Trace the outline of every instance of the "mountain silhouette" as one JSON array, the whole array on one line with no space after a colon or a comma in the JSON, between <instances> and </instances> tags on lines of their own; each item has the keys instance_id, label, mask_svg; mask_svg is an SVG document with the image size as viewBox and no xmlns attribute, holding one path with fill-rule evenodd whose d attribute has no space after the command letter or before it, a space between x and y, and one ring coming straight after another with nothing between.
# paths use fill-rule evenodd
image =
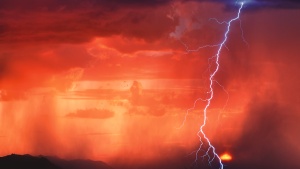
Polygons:
<instances>
[{"instance_id":1,"label":"mountain silhouette","mask_svg":"<svg viewBox=\"0 0 300 169\"><path fill-rule=\"evenodd\" d=\"M0 157L0 168L3 169L61 169L63 168L59 167L51 162L46 158L41 156L37 157L36 157L29 155L23 155L11 154L11 155Z\"/></svg>"},{"instance_id":2,"label":"mountain silhouette","mask_svg":"<svg viewBox=\"0 0 300 169\"><path fill-rule=\"evenodd\" d=\"M3 169L111 169L113 168L109 166L103 162L99 161L85 160L80 159L76 160L68 160L62 159L55 157L37 156L33 156L27 154L23 155L11 154L11 155L0 157L0 168Z\"/></svg>"}]
</instances>

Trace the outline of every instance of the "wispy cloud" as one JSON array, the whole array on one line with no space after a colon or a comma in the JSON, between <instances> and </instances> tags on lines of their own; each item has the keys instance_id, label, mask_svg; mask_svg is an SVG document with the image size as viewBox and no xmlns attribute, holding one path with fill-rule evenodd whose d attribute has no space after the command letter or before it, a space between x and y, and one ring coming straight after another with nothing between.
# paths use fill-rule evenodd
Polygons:
<instances>
[{"instance_id":1,"label":"wispy cloud","mask_svg":"<svg viewBox=\"0 0 300 169\"><path fill-rule=\"evenodd\" d=\"M97 119L105 119L112 118L114 116L114 112L110 110L103 109L99 109L93 108L91 109L80 109L75 112L67 114L66 117L71 118L80 118Z\"/></svg>"}]
</instances>

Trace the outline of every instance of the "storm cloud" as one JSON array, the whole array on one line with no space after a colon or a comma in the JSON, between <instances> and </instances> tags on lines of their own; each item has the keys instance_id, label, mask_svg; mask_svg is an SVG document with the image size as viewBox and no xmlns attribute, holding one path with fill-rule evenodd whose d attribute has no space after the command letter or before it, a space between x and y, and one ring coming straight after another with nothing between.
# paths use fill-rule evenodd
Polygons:
<instances>
[{"instance_id":1,"label":"storm cloud","mask_svg":"<svg viewBox=\"0 0 300 169\"><path fill-rule=\"evenodd\" d=\"M144 1L130 0L122 1L46 0L40 1L2 0L0 4L0 80L1 104L0 120L2 121L0 131L5 149L2 153L6 153L11 151L56 154L54 147L65 147L58 156L101 159L102 152L116 158L129 154L133 161L140 158L165 159L160 150L174 147L182 154L200 145L196 135L204 102L199 103L196 108L187 118L187 127L180 131L174 128L181 124L186 111L194 102L194 98L207 97L209 69L214 67L209 57L215 56L216 48L203 49L196 52L188 52L187 49L196 49L200 46L210 44L218 44L224 36L226 24L219 24L210 18L226 21L234 17L239 6L235 1L223 0L159 1ZM294 159L286 159L280 155L292 154L298 157L300 137L297 133L299 117L299 70L299 40L300 34L299 1L268 0L246 2L239 21L233 22L226 46L221 52L219 72L215 75L214 96L208 111L210 115L207 130L215 127L215 115L219 112L230 114L240 113L232 123L241 124L240 128L223 137L234 140L227 149L233 154L233 158L241 161L242 165L255 161L261 167L275 167L271 163L275 159L282 168L288 162L290 167L298 167ZM145 97L139 100L141 105L130 106L130 88L127 81L143 81ZM26 99L4 99L11 93L28 91ZM223 142L219 135L207 132L213 143ZM8 139L24 141L24 146L16 141L10 148ZM88 133L110 133L106 135L85 137ZM169 85L162 84L167 78ZM48 92L35 92L40 89ZM268 151L262 152L263 147Z\"/></svg>"}]
</instances>

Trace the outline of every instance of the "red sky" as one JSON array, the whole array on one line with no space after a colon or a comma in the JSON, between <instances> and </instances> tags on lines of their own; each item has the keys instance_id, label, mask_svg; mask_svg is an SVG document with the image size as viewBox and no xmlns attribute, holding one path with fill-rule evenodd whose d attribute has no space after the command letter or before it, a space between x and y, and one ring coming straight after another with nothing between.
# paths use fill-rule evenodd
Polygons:
<instances>
[{"instance_id":1,"label":"red sky","mask_svg":"<svg viewBox=\"0 0 300 169\"><path fill-rule=\"evenodd\" d=\"M141 153L143 149L135 135L148 134L141 140L154 151L146 153L145 158L160 157L157 153L166 147L188 151L192 149L198 144L195 131L199 126L197 120L190 120L189 128L179 132L174 129L182 120L186 110L193 105L193 99L205 96L208 74L208 58L214 55L216 48L210 48L188 53L187 49L194 49L207 44L217 44L222 40L226 25L220 25L209 18L216 18L222 22L234 17L237 11L237 6L229 1L185 1L167 0L141 1L129 0L125 1L41 0L1 0L0 5L0 87L1 94L0 109L0 144L0 154L17 153L50 154L70 158L91 158L95 159L120 157L123 152ZM269 154L258 151L276 138L275 144L267 147L276 154L300 155L300 137L297 131L300 127L296 122L299 117L299 66L300 22L299 2L293 1L272 1L265 0L260 2L253 1L246 4L241 16L241 23L235 22L232 26L226 46L222 51L220 61L220 69L215 78L229 92L229 99L226 107L227 94L216 84L216 96L210 112L241 113L233 119L242 122L236 127L239 131L225 137L234 138L230 150L241 156L245 155L258 157ZM139 80L144 88L154 90L159 88L161 93L175 91L177 97L187 97L173 101L181 106L166 106L162 94L143 94L151 99L137 110L130 102L130 94L129 89L133 80ZM81 134L108 133L102 141L94 137L83 139ZM102 89L122 90L125 94L106 94ZM222 142L214 130L207 129L217 143ZM289 160L283 159L280 164L294 164L294 158ZM60 154L52 150L57 147L64 147ZM78 117L73 120L65 116L71 113ZM113 100L123 102L124 105L114 105ZM247 144L253 146L256 151L245 148ZM196 113L188 119L199 118ZM249 143L249 135L256 140ZM274 155L269 161L280 158ZM135 131L135 125L140 126L140 130ZM134 114L128 118L127 112ZM26 100L18 99L24 95ZM193 141L186 141L188 136ZM146 117L139 114L148 113ZM200 103L199 108L200 114L202 108ZM242 34L247 42L243 42ZM111 110L113 114L103 110ZM132 155L135 159L140 155ZM162 111L162 114L152 113ZM275 150L279 144L280 148Z\"/></svg>"}]
</instances>

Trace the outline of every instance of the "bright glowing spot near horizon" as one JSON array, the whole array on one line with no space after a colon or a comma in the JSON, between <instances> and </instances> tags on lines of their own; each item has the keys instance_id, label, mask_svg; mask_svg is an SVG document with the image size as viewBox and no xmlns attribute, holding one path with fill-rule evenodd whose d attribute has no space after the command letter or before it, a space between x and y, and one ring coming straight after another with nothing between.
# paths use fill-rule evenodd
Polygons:
<instances>
[{"instance_id":1,"label":"bright glowing spot near horizon","mask_svg":"<svg viewBox=\"0 0 300 169\"><path fill-rule=\"evenodd\" d=\"M222 161L231 161L232 160L232 156L228 153L225 153L221 155L220 158Z\"/></svg>"}]
</instances>

